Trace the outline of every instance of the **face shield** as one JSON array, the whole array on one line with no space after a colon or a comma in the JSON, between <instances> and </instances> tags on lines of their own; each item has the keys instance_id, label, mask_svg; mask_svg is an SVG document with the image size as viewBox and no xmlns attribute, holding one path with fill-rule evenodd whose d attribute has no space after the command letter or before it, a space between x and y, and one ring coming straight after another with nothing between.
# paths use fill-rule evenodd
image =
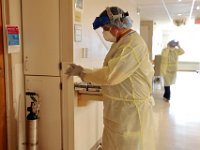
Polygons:
<instances>
[{"instance_id":1,"label":"face shield","mask_svg":"<svg viewBox=\"0 0 200 150\"><path fill-rule=\"evenodd\" d=\"M100 17L96 17L96 18L93 23L93 29L95 30L100 27L104 26L105 24L109 24L110 22L110 20L108 16L102 16Z\"/></svg>"},{"instance_id":2,"label":"face shield","mask_svg":"<svg viewBox=\"0 0 200 150\"><path fill-rule=\"evenodd\" d=\"M112 43L105 40L103 34L103 28L99 27L101 28L96 29L95 32L98 38L102 44L104 48L108 51L110 48L112 44Z\"/></svg>"},{"instance_id":3,"label":"face shield","mask_svg":"<svg viewBox=\"0 0 200 150\"><path fill-rule=\"evenodd\" d=\"M96 30L98 28L103 26L107 24L111 26L114 26L120 28L128 28L132 27L132 23L133 23L132 19L129 17L129 13L127 12L125 12L121 9L117 7L107 7L100 15L99 17L96 17L95 21L93 23L93 29Z\"/></svg>"}]
</instances>

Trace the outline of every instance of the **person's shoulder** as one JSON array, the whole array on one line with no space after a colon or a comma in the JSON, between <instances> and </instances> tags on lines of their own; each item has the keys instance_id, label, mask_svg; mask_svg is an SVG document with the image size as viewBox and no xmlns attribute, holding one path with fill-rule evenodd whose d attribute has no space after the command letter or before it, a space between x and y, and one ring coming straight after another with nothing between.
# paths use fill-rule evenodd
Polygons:
<instances>
[{"instance_id":1,"label":"person's shoulder","mask_svg":"<svg viewBox=\"0 0 200 150\"><path fill-rule=\"evenodd\" d=\"M171 50L167 47L166 47L162 49L162 52L165 52Z\"/></svg>"},{"instance_id":2,"label":"person's shoulder","mask_svg":"<svg viewBox=\"0 0 200 150\"><path fill-rule=\"evenodd\" d=\"M168 52L172 50L171 48L167 47L163 48L164 53L165 52Z\"/></svg>"},{"instance_id":3,"label":"person's shoulder","mask_svg":"<svg viewBox=\"0 0 200 150\"><path fill-rule=\"evenodd\" d=\"M119 44L129 44L133 42L136 42L140 36L134 31L133 33L133 31L129 33L120 39Z\"/></svg>"},{"instance_id":4,"label":"person's shoulder","mask_svg":"<svg viewBox=\"0 0 200 150\"><path fill-rule=\"evenodd\" d=\"M162 49L162 56L165 55L167 55L170 49L167 47L166 47Z\"/></svg>"}]
</instances>

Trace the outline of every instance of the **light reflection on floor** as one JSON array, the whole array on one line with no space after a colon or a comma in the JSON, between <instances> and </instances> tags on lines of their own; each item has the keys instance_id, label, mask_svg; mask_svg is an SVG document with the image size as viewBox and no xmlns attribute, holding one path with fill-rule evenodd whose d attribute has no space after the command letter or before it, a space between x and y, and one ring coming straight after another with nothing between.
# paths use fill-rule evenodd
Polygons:
<instances>
[{"instance_id":1,"label":"light reflection on floor","mask_svg":"<svg viewBox=\"0 0 200 150\"><path fill-rule=\"evenodd\" d=\"M171 97L170 104L162 100L163 90L161 89L155 89L153 94L155 99L156 104L154 108L154 112L156 124L157 138L157 150L196 150L200 149L200 89L200 74L193 72L178 72L177 76L177 80L175 85L171 86Z\"/></svg>"}]
</instances>

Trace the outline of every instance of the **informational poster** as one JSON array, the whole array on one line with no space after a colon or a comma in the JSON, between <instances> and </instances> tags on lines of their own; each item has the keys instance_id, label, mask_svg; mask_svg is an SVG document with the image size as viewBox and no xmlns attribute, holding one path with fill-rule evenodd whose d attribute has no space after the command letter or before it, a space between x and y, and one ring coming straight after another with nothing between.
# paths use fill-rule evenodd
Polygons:
<instances>
[{"instance_id":1,"label":"informational poster","mask_svg":"<svg viewBox=\"0 0 200 150\"><path fill-rule=\"evenodd\" d=\"M75 14L74 12L75 16L74 14L75 20L75 22L80 23L81 23L82 12L83 8L83 0L75 0Z\"/></svg>"},{"instance_id":2,"label":"informational poster","mask_svg":"<svg viewBox=\"0 0 200 150\"><path fill-rule=\"evenodd\" d=\"M83 0L75 0L75 8L82 9L83 9Z\"/></svg>"},{"instance_id":3,"label":"informational poster","mask_svg":"<svg viewBox=\"0 0 200 150\"><path fill-rule=\"evenodd\" d=\"M75 11L75 22L81 23L81 12L79 11Z\"/></svg>"},{"instance_id":4,"label":"informational poster","mask_svg":"<svg viewBox=\"0 0 200 150\"><path fill-rule=\"evenodd\" d=\"M74 27L74 31L75 35L74 33L75 37L75 42L81 42L82 40L82 28L81 24L75 24Z\"/></svg>"},{"instance_id":5,"label":"informational poster","mask_svg":"<svg viewBox=\"0 0 200 150\"><path fill-rule=\"evenodd\" d=\"M8 49L8 53L13 53L20 52L20 40L19 27L17 26L8 25L7 27L6 25L7 35L7 39Z\"/></svg>"}]
</instances>

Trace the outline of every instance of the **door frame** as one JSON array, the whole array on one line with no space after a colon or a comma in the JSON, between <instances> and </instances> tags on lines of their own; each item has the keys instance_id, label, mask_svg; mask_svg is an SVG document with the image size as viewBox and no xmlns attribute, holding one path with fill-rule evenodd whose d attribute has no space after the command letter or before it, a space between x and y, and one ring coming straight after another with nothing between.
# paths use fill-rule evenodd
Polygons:
<instances>
[{"instance_id":1,"label":"door frame","mask_svg":"<svg viewBox=\"0 0 200 150\"><path fill-rule=\"evenodd\" d=\"M7 127L6 110L6 96L5 73L4 55L4 43L3 24L2 7L2 0L0 0L0 150L7 150Z\"/></svg>"},{"instance_id":2,"label":"door frame","mask_svg":"<svg viewBox=\"0 0 200 150\"><path fill-rule=\"evenodd\" d=\"M17 148L17 139L12 137L17 135L17 131L15 125L15 120L13 110L13 93L12 74L12 66L11 55L8 54L7 42L6 33L6 25L11 23L10 22L9 16L10 18L9 9L9 1L7 0L0 0L1 17L2 24L1 28L2 34L1 32L2 38L3 43L2 48L3 46L2 50L4 54L4 73L5 95L5 100L6 118L6 128L4 131L6 132L6 136L4 138L6 141L6 148L2 150L12 150Z\"/></svg>"}]
</instances>

